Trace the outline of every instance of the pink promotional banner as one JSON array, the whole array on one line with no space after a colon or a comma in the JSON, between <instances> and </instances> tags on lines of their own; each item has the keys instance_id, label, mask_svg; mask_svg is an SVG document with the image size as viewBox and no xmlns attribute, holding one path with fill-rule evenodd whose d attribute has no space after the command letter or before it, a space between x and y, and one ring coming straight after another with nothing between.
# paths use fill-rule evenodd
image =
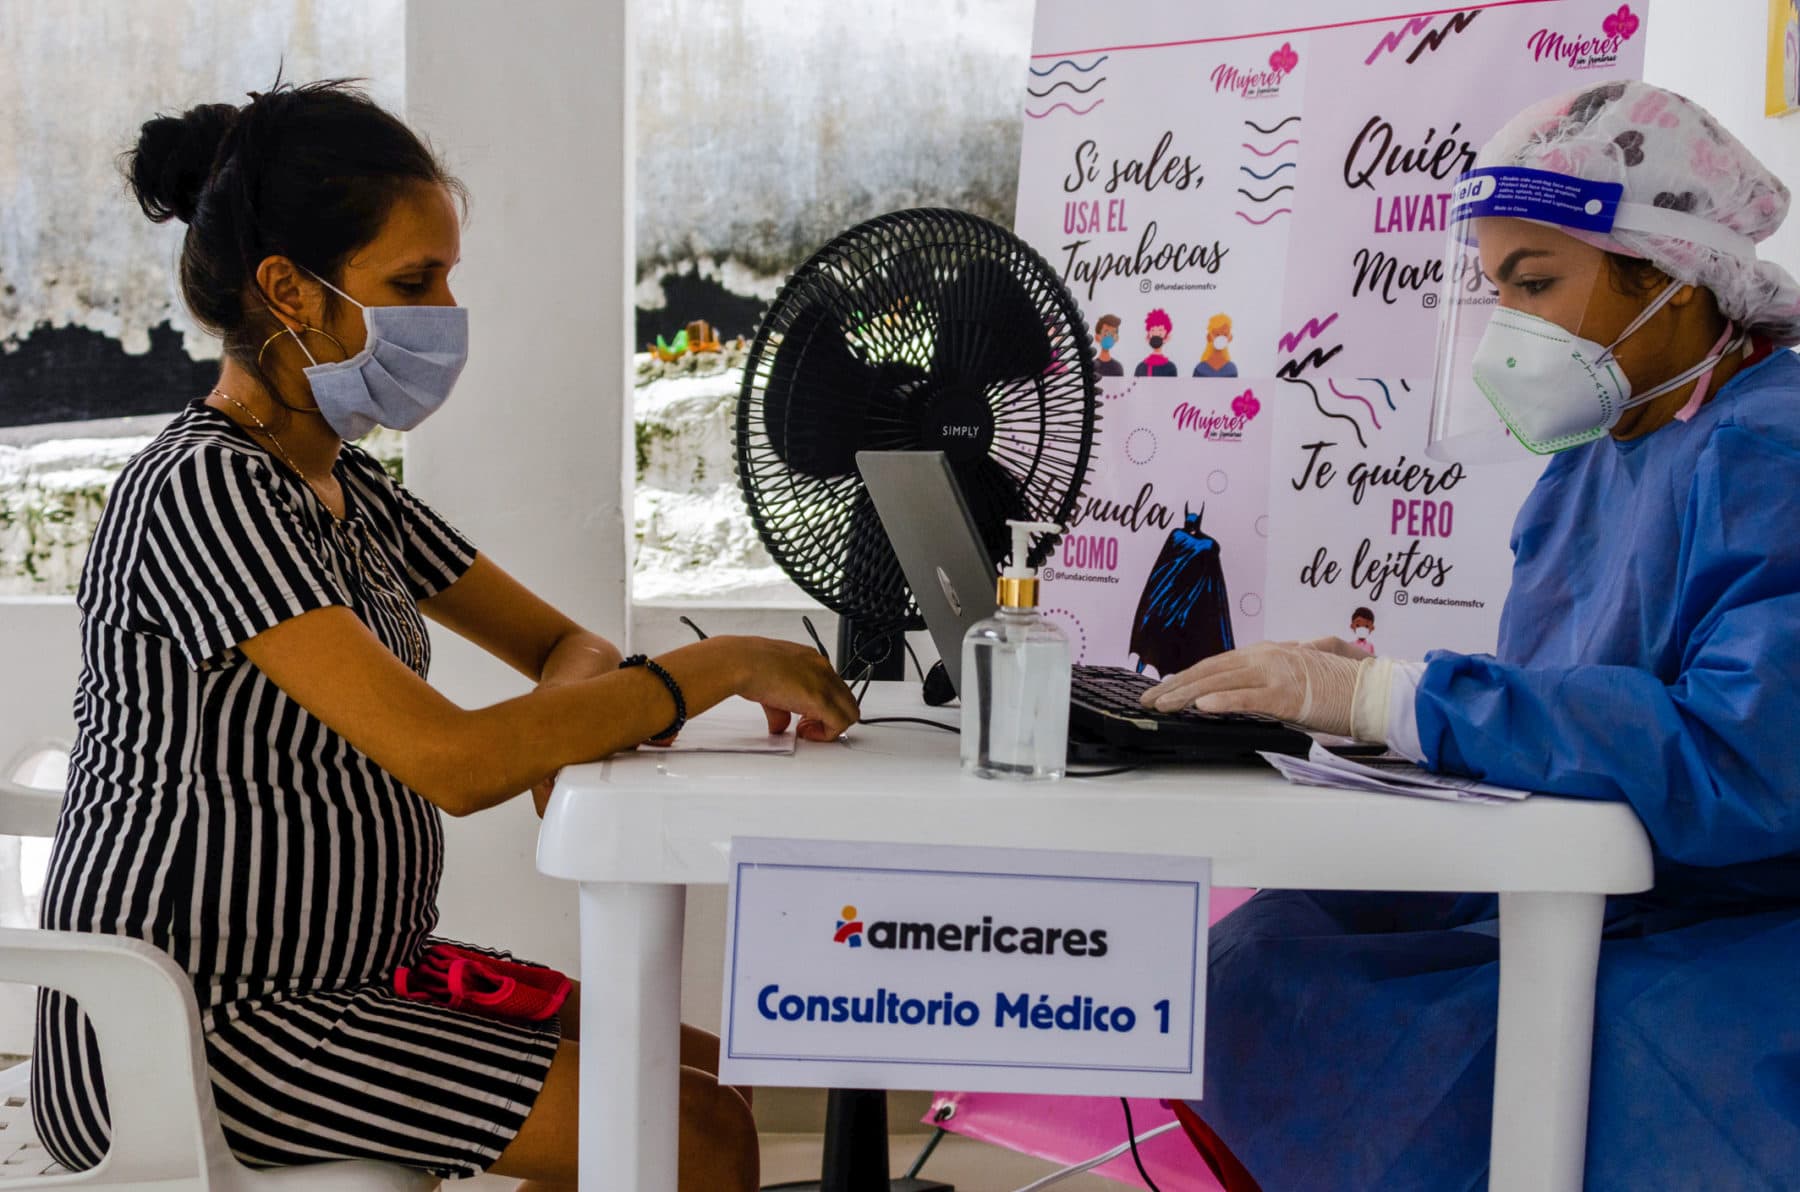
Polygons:
<instances>
[{"instance_id":1,"label":"pink promotional banner","mask_svg":"<svg viewBox=\"0 0 1800 1192\"><path fill-rule=\"evenodd\" d=\"M936 1095L923 1123L1069 1166L1106 1153L1125 1141L1123 1110L1118 1098L946 1092ZM1220 1185L1185 1133L1178 1126L1140 1144L1138 1158L1163 1192L1220 1192ZM1176 1120L1170 1107L1156 1100L1133 1098L1132 1123L1139 1138ZM1209 899L1210 919L1214 924L1250 899L1253 890L1215 887ZM1092 1169L1096 1174L1138 1187L1145 1186L1129 1151Z\"/></svg>"},{"instance_id":2,"label":"pink promotional banner","mask_svg":"<svg viewBox=\"0 0 1800 1192\"><path fill-rule=\"evenodd\" d=\"M1641 75L1645 6L1598 0L1513 0L1420 12L1390 0L1276 0L1240 6L1040 0L1025 91L1017 230L1058 270L1082 307L1101 358L1102 426L1083 503L1045 573L1043 604L1071 633L1079 659L1168 674L1221 650L1265 639L1306 639L1368 627L1371 650L1416 659L1432 649L1491 650L1510 576L1509 526L1542 463L1520 450L1518 463L1453 466L1424 456L1450 189L1487 137L1534 100Z\"/></svg>"}]
</instances>

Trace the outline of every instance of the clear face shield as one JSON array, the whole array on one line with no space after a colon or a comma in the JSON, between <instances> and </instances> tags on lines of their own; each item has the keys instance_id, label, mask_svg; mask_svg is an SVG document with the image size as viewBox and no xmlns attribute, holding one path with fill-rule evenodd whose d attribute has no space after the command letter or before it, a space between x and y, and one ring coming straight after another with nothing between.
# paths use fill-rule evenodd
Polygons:
<instances>
[{"instance_id":1,"label":"clear face shield","mask_svg":"<svg viewBox=\"0 0 1800 1192\"><path fill-rule=\"evenodd\" d=\"M1684 239L1725 253L1755 257L1754 243L1721 225L1680 212L1621 201L1623 186L1513 166L1472 170L1459 180L1452 199L1440 310L1428 455L1447 461L1483 462L1521 458L1522 451L1548 455L1602 438L1627 410L1653 400L1711 371L1719 359L1742 343L1741 336L1674 377L1637 392L1612 353L1641 328L1680 290L1679 282L1666 285L1623 329L1607 335L1586 324L1595 287L1611 284L1602 249L1616 226Z\"/></svg>"},{"instance_id":2,"label":"clear face shield","mask_svg":"<svg viewBox=\"0 0 1800 1192\"><path fill-rule=\"evenodd\" d=\"M1428 454L1444 461L1489 462L1520 459L1527 451L1545 453L1595 439L1618 420L1630 387L1609 352L1615 344L1596 344L1582 332L1594 287L1603 283L1604 256L1566 233L1569 228L1609 233L1622 187L1521 168L1473 170L1459 180L1453 195L1443 272Z\"/></svg>"}]
</instances>

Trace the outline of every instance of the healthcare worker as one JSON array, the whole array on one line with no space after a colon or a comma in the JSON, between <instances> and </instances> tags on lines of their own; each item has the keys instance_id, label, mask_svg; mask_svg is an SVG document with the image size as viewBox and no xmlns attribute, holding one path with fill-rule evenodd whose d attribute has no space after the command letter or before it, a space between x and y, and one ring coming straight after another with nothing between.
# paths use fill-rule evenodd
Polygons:
<instances>
[{"instance_id":1,"label":"healthcare worker","mask_svg":"<svg viewBox=\"0 0 1800 1192\"><path fill-rule=\"evenodd\" d=\"M1155 706L1266 712L1329 732L1355 732L1432 767L1555 795L1629 802L1653 839L1657 877L1650 893L1610 900L1600 963L1587 1158L1590 1190L1800 1188L1800 715L1800 360L1800 285L1755 252L1787 214L1787 188L1705 112L1680 96L1642 83L1614 83L1533 106L1496 134L1456 193L1449 306L1440 340L1434 451L1505 441L1552 457L1513 529L1515 569L1495 657L1436 653L1424 664L1369 658L1348 642L1256 646L1204 661L1148 692ZM1497 903L1491 896L1263 892L1212 934L1206 1100L1194 1106L1268 1192L1447 1192L1486 1186L1497 990ZM1478 334L1467 319L1485 289L1491 319Z\"/></svg>"}]
</instances>

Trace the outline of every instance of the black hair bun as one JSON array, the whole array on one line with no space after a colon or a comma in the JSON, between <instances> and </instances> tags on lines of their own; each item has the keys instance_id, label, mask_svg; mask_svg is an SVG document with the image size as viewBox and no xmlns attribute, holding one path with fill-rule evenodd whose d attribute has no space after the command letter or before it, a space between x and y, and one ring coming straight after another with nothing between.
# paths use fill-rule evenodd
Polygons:
<instances>
[{"instance_id":1,"label":"black hair bun","mask_svg":"<svg viewBox=\"0 0 1800 1192\"><path fill-rule=\"evenodd\" d=\"M204 187L212 172L222 143L239 119L240 109L230 104L204 104L190 109L180 117L158 116L142 125L136 148L127 155L127 172L133 192L146 215L155 222L164 222L172 217L191 224Z\"/></svg>"}]
</instances>

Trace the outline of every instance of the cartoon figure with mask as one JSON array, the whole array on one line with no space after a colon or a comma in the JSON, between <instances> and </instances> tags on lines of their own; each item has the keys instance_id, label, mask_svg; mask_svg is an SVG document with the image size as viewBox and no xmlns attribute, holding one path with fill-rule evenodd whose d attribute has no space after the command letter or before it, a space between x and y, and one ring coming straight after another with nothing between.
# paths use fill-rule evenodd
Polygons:
<instances>
[{"instance_id":1,"label":"cartoon figure with mask","mask_svg":"<svg viewBox=\"0 0 1800 1192\"><path fill-rule=\"evenodd\" d=\"M1240 374L1237 365L1231 361L1229 349L1233 338L1230 315L1218 313L1209 320L1207 331L1208 342L1207 349L1191 375L1197 378L1236 377Z\"/></svg>"},{"instance_id":2,"label":"cartoon figure with mask","mask_svg":"<svg viewBox=\"0 0 1800 1192\"><path fill-rule=\"evenodd\" d=\"M1353 613L1350 621L1351 635L1350 644L1355 648L1361 650L1372 657L1376 652L1371 638L1375 627L1375 616L1369 607L1359 607Z\"/></svg>"},{"instance_id":3,"label":"cartoon figure with mask","mask_svg":"<svg viewBox=\"0 0 1800 1192\"><path fill-rule=\"evenodd\" d=\"M1124 376L1123 364L1111 355L1112 349L1117 346L1120 320L1116 314L1104 314L1095 323L1095 341L1099 350L1095 368L1099 376Z\"/></svg>"},{"instance_id":4,"label":"cartoon figure with mask","mask_svg":"<svg viewBox=\"0 0 1800 1192\"><path fill-rule=\"evenodd\" d=\"M1535 104L1498 131L1454 188L1442 277L1487 280L1472 292L1451 281L1441 295L1429 454L1444 459L1550 457L1513 525L1514 567L1493 653L1433 652L1424 663L1373 657L1357 642L1265 643L1208 659L1150 689L1146 701L1162 709L1260 713L1381 744L1428 768L1564 798L1626 804L1644 826L1654 855L1653 888L1605 899L1593 997L1563 1055L1592 1100L1555 1106L1536 1185L1605 1190L1794 1187L1800 1159L1800 749L1800 433L1800 282L1758 250L1789 214L1790 190L1710 115L1683 97L1646 83L1609 82ZM1260 893L1211 931L1204 1102L1191 1106L1264 1189L1482 1188L1488 1180L1502 897L1273 890Z\"/></svg>"},{"instance_id":5,"label":"cartoon figure with mask","mask_svg":"<svg viewBox=\"0 0 1800 1192\"><path fill-rule=\"evenodd\" d=\"M1159 308L1151 311L1145 319L1146 341L1152 353L1138 364L1133 374L1138 377L1179 377L1179 368L1161 351L1172 336L1172 321L1165 310Z\"/></svg>"}]
</instances>

